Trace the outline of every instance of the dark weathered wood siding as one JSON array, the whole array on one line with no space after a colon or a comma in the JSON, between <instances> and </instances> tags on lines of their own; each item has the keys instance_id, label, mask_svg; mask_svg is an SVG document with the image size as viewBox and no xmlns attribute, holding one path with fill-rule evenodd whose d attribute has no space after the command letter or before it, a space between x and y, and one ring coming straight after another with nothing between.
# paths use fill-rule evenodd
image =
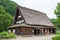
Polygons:
<instances>
[{"instance_id":1,"label":"dark weathered wood siding","mask_svg":"<svg viewBox=\"0 0 60 40\"><path fill-rule=\"evenodd\" d=\"M23 27L19 27L21 28L16 28L15 30L15 34L20 35L29 35L33 34L32 30L31 32L32 28L26 27L27 28Z\"/></svg>"}]
</instances>

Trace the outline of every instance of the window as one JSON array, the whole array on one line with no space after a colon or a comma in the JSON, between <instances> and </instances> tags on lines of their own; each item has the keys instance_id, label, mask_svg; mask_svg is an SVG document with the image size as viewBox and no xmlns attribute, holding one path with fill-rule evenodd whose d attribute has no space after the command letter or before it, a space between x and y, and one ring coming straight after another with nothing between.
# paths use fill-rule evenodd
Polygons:
<instances>
[{"instance_id":1,"label":"window","mask_svg":"<svg viewBox=\"0 0 60 40\"><path fill-rule=\"evenodd\" d=\"M34 32L34 30L30 30L33 32Z\"/></svg>"},{"instance_id":2,"label":"window","mask_svg":"<svg viewBox=\"0 0 60 40\"><path fill-rule=\"evenodd\" d=\"M11 30L8 30L8 32L11 32Z\"/></svg>"},{"instance_id":3,"label":"window","mask_svg":"<svg viewBox=\"0 0 60 40\"><path fill-rule=\"evenodd\" d=\"M23 17L21 16L21 15L17 17L19 18Z\"/></svg>"},{"instance_id":4,"label":"window","mask_svg":"<svg viewBox=\"0 0 60 40\"><path fill-rule=\"evenodd\" d=\"M14 34L15 33L15 29L13 29Z\"/></svg>"},{"instance_id":5,"label":"window","mask_svg":"<svg viewBox=\"0 0 60 40\"><path fill-rule=\"evenodd\" d=\"M19 21L15 22L17 23L21 23L25 21L23 20Z\"/></svg>"}]
</instances>

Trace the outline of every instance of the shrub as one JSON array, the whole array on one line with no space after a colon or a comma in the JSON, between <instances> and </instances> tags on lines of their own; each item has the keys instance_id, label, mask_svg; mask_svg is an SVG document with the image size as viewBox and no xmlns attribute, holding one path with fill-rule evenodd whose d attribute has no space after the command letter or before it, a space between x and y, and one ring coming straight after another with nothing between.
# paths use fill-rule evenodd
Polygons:
<instances>
[{"instance_id":1,"label":"shrub","mask_svg":"<svg viewBox=\"0 0 60 40\"><path fill-rule=\"evenodd\" d=\"M0 38L15 38L17 36L13 33L9 32L1 32L0 34Z\"/></svg>"},{"instance_id":2,"label":"shrub","mask_svg":"<svg viewBox=\"0 0 60 40\"><path fill-rule=\"evenodd\" d=\"M58 36L56 36L51 39L53 40L60 40L60 35Z\"/></svg>"}]
</instances>

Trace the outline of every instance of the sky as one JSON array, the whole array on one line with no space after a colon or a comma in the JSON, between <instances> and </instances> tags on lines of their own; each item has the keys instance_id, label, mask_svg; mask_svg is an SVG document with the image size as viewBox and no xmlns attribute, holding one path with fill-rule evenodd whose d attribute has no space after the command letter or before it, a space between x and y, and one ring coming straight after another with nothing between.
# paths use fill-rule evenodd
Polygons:
<instances>
[{"instance_id":1,"label":"sky","mask_svg":"<svg viewBox=\"0 0 60 40\"><path fill-rule=\"evenodd\" d=\"M48 17L52 19L52 18L56 18L56 14L55 16L54 11L56 8L58 2L59 4L60 0L12 0L14 1L19 5L25 7L39 11L47 14Z\"/></svg>"}]
</instances>

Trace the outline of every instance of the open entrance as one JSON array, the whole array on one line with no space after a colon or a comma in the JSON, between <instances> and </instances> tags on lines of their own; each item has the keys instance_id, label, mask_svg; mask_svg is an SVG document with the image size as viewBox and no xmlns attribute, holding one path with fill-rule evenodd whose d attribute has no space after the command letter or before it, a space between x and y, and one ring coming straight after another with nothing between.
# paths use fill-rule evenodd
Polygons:
<instances>
[{"instance_id":1,"label":"open entrance","mask_svg":"<svg viewBox=\"0 0 60 40\"><path fill-rule=\"evenodd\" d=\"M56 33L56 29L54 29L50 28L49 31L49 33L54 33L52 34Z\"/></svg>"},{"instance_id":2,"label":"open entrance","mask_svg":"<svg viewBox=\"0 0 60 40\"><path fill-rule=\"evenodd\" d=\"M52 29L52 33L56 33L56 29Z\"/></svg>"},{"instance_id":3,"label":"open entrance","mask_svg":"<svg viewBox=\"0 0 60 40\"><path fill-rule=\"evenodd\" d=\"M34 33L35 35L40 34L40 30L38 29L34 29Z\"/></svg>"}]
</instances>

